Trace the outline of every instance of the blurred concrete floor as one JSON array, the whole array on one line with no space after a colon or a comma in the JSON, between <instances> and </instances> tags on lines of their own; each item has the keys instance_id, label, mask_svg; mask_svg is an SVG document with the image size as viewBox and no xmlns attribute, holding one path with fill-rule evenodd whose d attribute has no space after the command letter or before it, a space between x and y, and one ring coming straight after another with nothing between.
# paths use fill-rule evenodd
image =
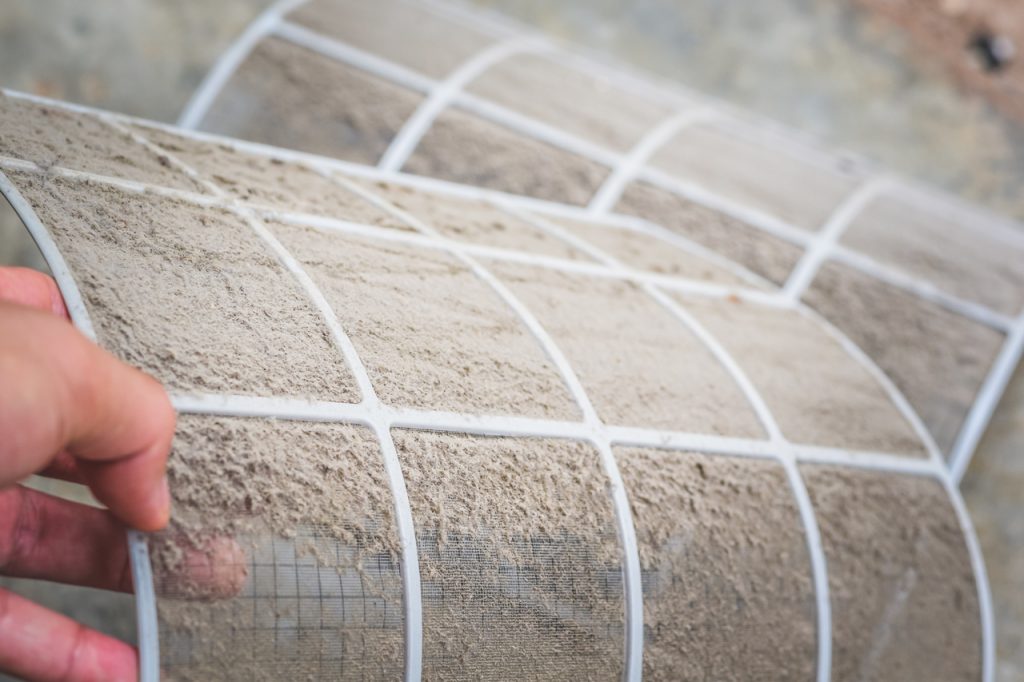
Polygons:
<instances>
[{"instance_id":1,"label":"blurred concrete floor","mask_svg":"<svg viewBox=\"0 0 1024 682\"><path fill-rule=\"evenodd\" d=\"M964 95L909 47L898 32L869 20L846 0L569 0L473 0L480 6L498 9L549 32L813 134L827 144L853 150L909 176L920 178L1012 216L1024 217L1024 130L993 112L984 102ZM213 61L269 0L95 0L5 0L0 6L0 85L173 122ZM999 680L1024 680L1024 369L1018 373L968 473L963 489L979 532L993 585L999 632ZM35 586L26 589L52 606L66 608L120 636L129 636L131 622L113 617L118 605L94 594ZM15 221L0 204L0 264L33 258ZM114 605L108 610L90 608L93 603Z\"/></svg>"}]
</instances>

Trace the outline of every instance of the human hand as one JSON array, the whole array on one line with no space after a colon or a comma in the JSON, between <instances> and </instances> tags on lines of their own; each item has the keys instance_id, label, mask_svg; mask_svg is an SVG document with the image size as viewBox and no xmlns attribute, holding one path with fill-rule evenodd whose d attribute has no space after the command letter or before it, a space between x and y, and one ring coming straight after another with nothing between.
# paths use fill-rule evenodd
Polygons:
<instances>
[{"instance_id":1,"label":"human hand","mask_svg":"<svg viewBox=\"0 0 1024 682\"><path fill-rule=\"evenodd\" d=\"M94 345L72 327L55 283L45 275L19 268L0 268L0 574L130 592L132 588L124 526L152 532L168 522L170 502L164 470L175 426L175 414L162 387L156 381ZM9 592L0 590L0 670L32 680L136 680L138 655L131 645L91 630ZM104 510L66 501L15 484L33 473L84 483L108 509Z\"/></svg>"}]
</instances>

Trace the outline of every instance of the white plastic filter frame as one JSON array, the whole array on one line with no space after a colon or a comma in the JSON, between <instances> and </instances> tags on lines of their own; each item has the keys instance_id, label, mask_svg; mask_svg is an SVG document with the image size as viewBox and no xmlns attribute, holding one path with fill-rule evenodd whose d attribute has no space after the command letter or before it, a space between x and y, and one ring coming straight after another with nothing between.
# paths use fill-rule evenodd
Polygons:
<instances>
[{"instance_id":1,"label":"white plastic filter frame","mask_svg":"<svg viewBox=\"0 0 1024 682\"><path fill-rule=\"evenodd\" d=\"M823 263L832 259L970 320L1004 333L1007 337L957 435L947 461L955 482L959 483L1017 363L1024 354L1024 311L1015 319L956 296L837 243L857 214L877 195L927 194L956 210L984 216L977 228L1024 243L1005 219L907 179L872 170L817 233L809 233L763 212L643 164L653 153L686 126L706 122L753 121L752 132L762 139L788 142L791 152L817 162L826 157L813 139L711 97L685 89L677 83L637 73L604 63L594 55L569 54L535 29L492 13L445 0L428 0L424 3L436 13L491 36L496 42L471 57L446 78L439 81L287 20L287 14L310 0L280 0L263 13L223 55L184 110L178 124L191 129L197 127L228 80L261 38L275 36L426 95L428 99L415 111L377 164L383 170L398 170L444 107L453 104L500 125L609 167L613 170L588 205L595 217L607 213L630 180L643 180L730 216L806 250L783 289L792 297L800 298ZM564 64L606 77L633 93L683 109L654 128L624 155L465 92L465 85L495 63L524 49L541 52ZM872 165L847 152L841 158L854 159L866 172Z\"/></svg>"},{"instance_id":2,"label":"white plastic filter frame","mask_svg":"<svg viewBox=\"0 0 1024 682\"><path fill-rule=\"evenodd\" d=\"M332 171L398 183L434 192L488 201L502 208L618 224L633 230L644 227L642 221L611 215L593 216L584 209L371 168L207 134L192 133L126 117L9 92L10 96L93 114L123 132L125 123L151 127L233 147L239 151L303 162L344 187L362 195L419 229L422 234L410 234L312 216L256 211L228 198L214 185L216 198L59 168L49 169L53 173L115 185L134 191L151 191L205 206L221 206L245 219L296 277L323 315L342 353L364 391L364 400L356 405L222 395L176 395L171 398L178 411L238 416L269 416L289 419L362 423L373 427L381 443L399 517L408 514L404 532L399 528L403 549L403 585L407 599L406 680L418 680L422 641L419 596L418 561L404 481L390 442L390 427L407 427L487 435L525 435L586 440L605 448L612 443L774 459L785 467L803 522L811 558L818 622L818 681L830 679L831 623L826 565L814 513L796 466L797 462L819 462L930 477L941 481L952 499L965 536L978 592L981 623L983 680L991 680L994 661L991 597L977 541L958 493L927 430L894 385L854 344L792 296L723 288L711 292L705 284L681 280L668 287L670 278L646 279L590 244L585 245L611 276L637 282L696 334L726 367L772 435L767 442L604 425L594 416L581 423L457 414L392 408L377 401L355 350L311 279L259 221L265 216L314 227L389 239L448 251L465 262L487 282L497 281L473 259L472 254L549 266L556 260L441 239L428 227L368 191L331 175ZM789 444L781 436L763 400L717 340L659 290L664 287L714 297L737 295L753 303L790 309L818 320L880 384L926 445L930 459L914 461L891 455ZM145 681L159 678L159 646L154 595L144 537L129 535L136 587L140 645L140 677ZM25 222L51 267L79 329L94 337L80 294L50 236L16 188L0 172L0 188ZM627 679L638 680L642 658L642 600L638 579L629 591L629 577L624 575L627 586ZM565 379L582 408L589 403L563 356L529 312L509 294L503 296L546 350ZM615 491L613 496L626 556L624 574L637 553L623 488L616 488L615 463L610 450L601 457ZM0 157L0 167L39 172L34 164ZM535 216L533 223L562 239L556 227ZM202 176L172 157L171 162L196 179ZM588 267L565 261L563 269L587 271ZM724 261L737 276L749 277L741 267ZM139 144L155 149L142 135L130 133Z\"/></svg>"}]
</instances>

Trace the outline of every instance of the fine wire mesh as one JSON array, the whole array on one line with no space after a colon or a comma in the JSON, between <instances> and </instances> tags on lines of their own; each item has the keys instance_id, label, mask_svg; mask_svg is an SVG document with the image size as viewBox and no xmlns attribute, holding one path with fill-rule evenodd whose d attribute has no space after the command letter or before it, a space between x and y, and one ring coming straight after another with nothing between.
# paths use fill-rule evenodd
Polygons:
<instances>
[{"instance_id":1,"label":"fine wire mesh","mask_svg":"<svg viewBox=\"0 0 1024 682\"><path fill-rule=\"evenodd\" d=\"M241 566L248 578L229 605L218 603L196 610L209 623L194 631L177 619L175 610L192 606L187 599L178 604L171 576L158 579L157 591L161 609L161 645L162 667L166 679L199 679L203 677L263 679L324 679L357 680L393 678L401 673L400 660L382 660L379 652L402 638L403 624L401 601L394 598L400 587L400 567L391 554L377 553L360 560L365 548L341 543L326 529L300 526L292 539L268 533L234 538L245 554ZM231 565L220 562L218 570L231 570Z\"/></svg>"},{"instance_id":2,"label":"fine wire mesh","mask_svg":"<svg viewBox=\"0 0 1024 682\"><path fill-rule=\"evenodd\" d=\"M781 457L785 457L790 456L794 453L799 457L802 450L797 447L789 448L785 443L773 442L761 444L737 442L733 444L737 450L749 449L750 454L760 453L763 457L765 455ZM817 448L817 452L816 457L823 457L832 458L845 464L852 464L859 466L875 467L881 465L876 463L884 460L872 459L861 459L853 453L847 453L839 449ZM407 417L415 422L421 420L422 424L435 428L445 423L450 424L444 428L447 430L467 430L471 432L475 428L482 428L482 426L478 427L472 427L473 421L464 422L463 426L458 426L457 415L433 415L428 418L426 415L421 418L411 417ZM361 406L352 406L352 409L340 409L345 406L336 406L324 405L323 411L316 413L321 415L320 419L327 418L333 421L344 421L353 419L361 415L365 415L360 419L375 419L379 417L372 417L369 413L365 413L358 409ZM509 429L518 429L524 432L529 432L532 428L546 428L558 431L566 437L575 432L569 425L558 425L554 423L548 426L543 424L539 421L535 420L533 427L526 424L517 427L515 422L496 420L495 424L501 424L501 426L489 427L492 429L491 433L499 433L507 431ZM223 414L236 414L240 415L245 414L252 415L252 407L245 407L242 403L237 401L234 396L225 396L223 400L209 404L201 410L209 413L211 411ZM651 439L651 444L660 447L671 447L674 438L679 438L671 434L659 433L655 431L633 430L626 429L623 433L629 435L623 436L627 443L630 438L637 438L642 437ZM276 402L272 400L266 404L272 416L284 416L290 411L298 415L308 410L320 409L314 404L308 404L304 407L300 404L291 404L284 402ZM973 566L975 577L979 582L979 592L983 598L982 602L983 620L984 618L984 598L985 594L983 584L984 577L979 560L976 554L976 548L971 543L971 536L968 534L968 545L972 552L971 559ZM91 175L88 179L81 175L76 175L71 171L58 170L58 173L64 177L72 179L77 182L83 182L90 183L97 188L110 181L108 179L92 176ZM23 171L27 172L30 176L34 174L38 177L40 170L37 166L27 165L20 162L16 163L12 162L5 162L5 167L10 168L12 163ZM928 466L922 468L912 469L920 473L926 473L931 476L942 477L943 475L937 467L936 461L933 459L932 463ZM816 534L811 534L808 525L808 543L813 559L816 552L820 555L821 548L814 539ZM899 459L898 457L891 457L887 462L886 466L883 470L888 471L887 476L899 475L895 472L900 471L895 461ZM357 375L357 380L361 374L365 377L365 370L356 371L362 366L357 357L347 353L345 358L351 363L355 363L353 370ZM816 573L815 582L815 587L819 597L819 614L822 607L821 597L827 593L825 586L819 582ZM95 263L91 265L87 262L80 262L72 262L72 271L78 269L86 271L91 267L95 267ZM75 250L74 240L62 242L61 246L71 253ZM813 512L801 502L801 514L810 513L813 520ZM620 521L623 508L618 500L616 502L616 513L620 515ZM393 423L402 419L398 414L386 417ZM826 644L829 640L829 632L827 629L823 632L819 632L819 636L824 636ZM755 394L749 386L746 392L751 399L755 398ZM701 338L709 343L713 343L713 337L705 336ZM8 188L4 188L5 194L11 195L15 190ZM652 285L645 285L652 294L656 293ZM633 276L626 273L619 273L618 276L627 278ZM74 287L74 282L64 281L63 285ZM24 177L19 177L18 180L24 187L25 183ZM928 642L916 642L920 646L927 647ZM635 662L639 663L639 658L637 652L634 652ZM601 439L608 443L608 435L602 435ZM534 264L539 265L544 264L544 261L537 260ZM626 550L626 559L629 560L631 552ZM602 428L599 422L592 425L596 428ZM559 369L570 371L564 364ZM418 678L419 673L417 669L414 673L414 678ZM912 414L907 412L907 418L913 420ZM215 199L211 202L214 204L218 203L221 199ZM407 614L411 604L405 604ZM988 631L983 633L988 642ZM819 642L819 662L821 651L820 640ZM733 365L734 369L739 372L738 365ZM448 245L444 245L443 248L454 248ZM912 468L908 466L905 471L909 472ZM821 668L819 668L819 679L821 679ZM333 412L335 416L331 417L326 417ZM959 523L966 523L962 517ZM419 608L418 602L412 608ZM207 205L211 204L208 200L204 199ZM586 398L577 394L576 398ZM824 673L827 676L828 671L826 667ZM969 533L969 527L964 526L968 533ZM88 278L82 280L88 284ZM258 405L258 403L247 403L251 405ZM606 433L618 433L615 431L609 431ZM827 595L824 603L827 607ZM739 373L734 378L739 380ZM614 460L612 460L612 467L614 470ZM727 452L727 450L718 450L721 452ZM798 502L801 496L797 495ZM720 356L725 358L728 354ZM700 442L713 442L708 440ZM238 407L232 407L235 403ZM720 445L716 447L724 447L726 446ZM191 201L197 200L192 197ZM282 424L288 423L286 422L279 422ZM102 308L100 308L101 313L103 313ZM725 352L720 350L720 354ZM395 490L394 485L391 490ZM508 303L512 304L511 299ZM97 311L94 307L93 312ZM445 242L439 242L441 245ZM97 294L93 292L94 297ZM533 324L536 325L536 319ZM633 526L629 524L630 529ZM345 417L346 414L351 416ZM553 349L549 349L549 353ZM629 596L627 589L627 597ZM826 625L828 621L824 621Z\"/></svg>"},{"instance_id":3,"label":"fine wire mesh","mask_svg":"<svg viewBox=\"0 0 1024 682\"><path fill-rule=\"evenodd\" d=\"M1012 317L994 313L978 303L992 287L976 288L974 300L958 297L959 283L931 273L921 280L911 274L928 255L893 266L883 254L870 257L839 243L849 219L829 232L825 217L862 177L870 183L878 172L851 156L826 154L791 132L730 110L725 106L642 75L629 74L547 45L553 65L580 70L580 77L553 91L527 69L512 70L513 61L501 60L467 83L456 78L462 69L487 53L497 41L537 36L524 27L443 2L414 3L388 2L374 13L349 0L311 0L298 13L317 17L296 34L286 14L276 31L282 37L394 83L442 95L453 107L432 113L439 126L419 125L423 143L408 167L416 172L579 204L592 191L596 167L585 166L588 159L629 173L625 178L612 174L595 194L593 208L600 214L612 207L602 191L625 180L657 185L669 194L711 209L744 224L729 240L696 233L706 243L785 287L797 301L824 262L838 259L890 285L976 323L974 334L983 336L989 326L1008 333L1000 350L988 354L981 369L964 376L971 398L948 405L934 399L931 385L918 390L922 376L903 377L894 363L864 335L857 339L886 371L892 373L939 438L955 476L959 479L1007 378L1008 370L1024 349L1024 315L1017 306ZM608 89L621 88L621 99L698 113L644 152L651 164L632 167L632 157L650 139L642 139L625 155L586 140L588 112L566 118L560 101L589 78L608 79ZM353 13L378 33L400 30L401 13L429 9L450 35L492 35L445 76L436 71L421 75L408 53L396 70L386 41L326 27ZM989 241L1009 232L998 220L974 211L966 221ZM765 160L786 161L787 173L796 179L775 192L765 190L783 174L749 175L765 165ZM807 299L850 333L858 331L834 308L846 305L818 294ZM640 213L658 222L673 223L672 209L651 210L643 201L617 205L614 210ZM946 372L941 353L931 348L921 357L925 375ZM902 180L884 193L903 197L918 190ZM540 182L531 179L530 169L560 168L559 173ZM529 148L538 157L520 167L512 159ZM698 153L701 144L726 145L732 152ZM482 149L473 159L450 153L449 149ZM679 172L659 170L659 156L670 157L683 157L667 163ZM1008 289L1019 288L1004 271L998 278ZM492 79L488 98L474 93L474 86L488 85ZM526 115L509 108L518 102L529 102ZM1015 253L1024 255L1021 239L1008 241ZM520 141L493 142L512 130ZM938 198L954 212L964 212L945 197ZM900 348L920 346L920 338L911 338ZM189 111L191 122L201 121L200 111ZM799 248L808 248L806 263L799 259ZM415 141L402 140L403 147L415 147ZM788 190L801 187L803 199ZM806 188L817 183L822 188L808 193ZM457 112L463 123L452 125ZM697 134L697 144L685 138ZM565 176L578 178L565 185ZM945 435L951 427L957 437ZM355 40L358 50L347 48Z\"/></svg>"},{"instance_id":4,"label":"fine wire mesh","mask_svg":"<svg viewBox=\"0 0 1024 682\"><path fill-rule=\"evenodd\" d=\"M182 416L169 469L176 507L172 526L152 539L158 601L163 677L173 680L230 679L392 679L402 675L405 621L401 568L386 473L378 447L365 430L347 426L218 419ZM221 448L234 454L223 462L214 456Z\"/></svg>"}]
</instances>

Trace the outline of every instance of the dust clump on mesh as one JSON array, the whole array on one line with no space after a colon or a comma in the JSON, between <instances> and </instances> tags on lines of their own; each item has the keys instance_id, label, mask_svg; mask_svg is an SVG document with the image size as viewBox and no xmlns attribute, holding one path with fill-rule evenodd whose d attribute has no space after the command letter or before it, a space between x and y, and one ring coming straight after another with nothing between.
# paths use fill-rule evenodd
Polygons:
<instances>
[{"instance_id":1,"label":"dust clump on mesh","mask_svg":"<svg viewBox=\"0 0 1024 682\"><path fill-rule=\"evenodd\" d=\"M592 261L588 256L564 241L484 201L459 198L425 192L409 187L381 181L367 182L362 183L371 191L438 231L443 236L454 240L566 259Z\"/></svg>"},{"instance_id":2,"label":"dust clump on mesh","mask_svg":"<svg viewBox=\"0 0 1024 682\"><path fill-rule=\"evenodd\" d=\"M96 116L9 97L0 92L0 155L33 162L45 169L55 166L101 175L192 191L201 191L199 185L184 174L173 168L166 158L153 153L127 135L106 124Z\"/></svg>"},{"instance_id":3,"label":"dust clump on mesh","mask_svg":"<svg viewBox=\"0 0 1024 682\"><path fill-rule=\"evenodd\" d=\"M979 680L981 669L981 640L979 604L970 558L958 519L942 485L934 479L818 465L800 465L818 519L828 566L833 625L833 679L840 681L870 679Z\"/></svg>"},{"instance_id":4,"label":"dust clump on mesh","mask_svg":"<svg viewBox=\"0 0 1024 682\"><path fill-rule=\"evenodd\" d=\"M1003 334L957 315L845 266L827 262L804 296L805 301L840 329L875 361L905 395L933 435L940 449L948 452L1004 339Z\"/></svg>"},{"instance_id":5,"label":"dust clump on mesh","mask_svg":"<svg viewBox=\"0 0 1024 682\"><path fill-rule=\"evenodd\" d=\"M154 376L172 390L313 398L350 402L359 401L358 391L320 316L295 282L247 225L230 213L148 193L136 193L93 182L77 182L19 173L10 175L51 232L81 290L101 344L126 361Z\"/></svg>"},{"instance_id":6,"label":"dust clump on mesh","mask_svg":"<svg viewBox=\"0 0 1024 682\"><path fill-rule=\"evenodd\" d=\"M585 206L609 174L609 170L600 164L489 122L457 109L449 109L438 117L402 170L408 172L552 201Z\"/></svg>"},{"instance_id":7,"label":"dust clump on mesh","mask_svg":"<svg viewBox=\"0 0 1024 682\"><path fill-rule=\"evenodd\" d=\"M816 613L810 562L800 517L782 466L773 461L632 448L616 448L615 453L631 505L640 555L644 601L644 679L657 682L683 680L813 680L816 664Z\"/></svg>"},{"instance_id":8,"label":"dust clump on mesh","mask_svg":"<svg viewBox=\"0 0 1024 682\"><path fill-rule=\"evenodd\" d=\"M573 275L539 268L492 262L489 266L529 308L552 337L576 373L601 419L607 423L746 437L763 437L763 430L743 394L716 359L684 325L635 284L614 279Z\"/></svg>"},{"instance_id":9,"label":"dust clump on mesh","mask_svg":"<svg viewBox=\"0 0 1024 682\"><path fill-rule=\"evenodd\" d=\"M245 139L366 164L375 164L392 139L423 99L418 94L280 39L271 38L260 42L225 87L202 122L201 129Z\"/></svg>"},{"instance_id":10,"label":"dust clump on mesh","mask_svg":"<svg viewBox=\"0 0 1024 682\"><path fill-rule=\"evenodd\" d=\"M162 645L161 662L166 677L173 680L398 679L404 667L403 598L392 498L378 444L368 430L358 426L202 416L182 416L168 469L174 505L171 527L151 540L157 586Z\"/></svg>"},{"instance_id":11,"label":"dust clump on mesh","mask_svg":"<svg viewBox=\"0 0 1024 682\"><path fill-rule=\"evenodd\" d=\"M816 323L796 312L725 299L712 301L679 295L677 299L711 332L740 365L764 399L787 439L798 443L926 457L924 446L910 425L874 378Z\"/></svg>"},{"instance_id":12,"label":"dust clump on mesh","mask_svg":"<svg viewBox=\"0 0 1024 682\"><path fill-rule=\"evenodd\" d=\"M320 287L353 343L382 402L431 410L572 419L579 414L562 379L537 342L503 301L465 266L444 252L273 223L271 228Z\"/></svg>"},{"instance_id":13,"label":"dust clump on mesh","mask_svg":"<svg viewBox=\"0 0 1024 682\"><path fill-rule=\"evenodd\" d=\"M782 285L802 255L800 248L707 207L703 207L673 193L644 183L634 183L627 187L616 207L616 211L644 218L694 241L740 264L776 284Z\"/></svg>"},{"instance_id":14,"label":"dust clump on mesh","mask_svg":"<svg viewBox=\"0 0 1024 682\"><path fill-rule=\"evenodd\" d=\"M624 615L621 555L610 494L597 451L583 443L568 441L480 437L395 430L395 443L406 479L417 535L423 591L424 623L424 679L432 680L518 679L523 680L621 680L624 662Z\"/></svg>"}]
</instances>

